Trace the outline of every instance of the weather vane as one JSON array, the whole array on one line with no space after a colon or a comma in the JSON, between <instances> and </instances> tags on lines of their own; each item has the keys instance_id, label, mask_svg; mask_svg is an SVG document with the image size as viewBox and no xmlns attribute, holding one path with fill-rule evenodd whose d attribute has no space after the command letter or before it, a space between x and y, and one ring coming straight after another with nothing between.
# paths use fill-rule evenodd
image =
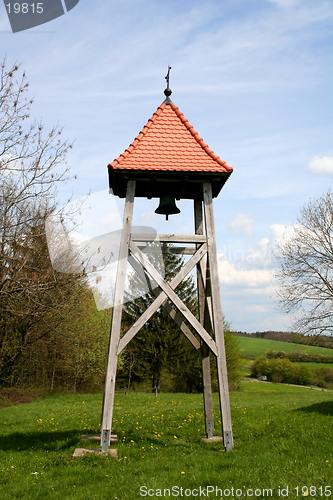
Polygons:
<instances>
[{"instance_id":1,"label":"weather vane","mask_svg":"<svg viewBox=\"0 0 333 500\"><path fill-rule=\"evenodd\" d=\"M167 83L167 87L164 92L164 94L168 97L170 96L172 92L169 86L169 84L170 72L171 68L168 64L168 71L166 76L165 79Z\"/></svg>"}]
</instances>

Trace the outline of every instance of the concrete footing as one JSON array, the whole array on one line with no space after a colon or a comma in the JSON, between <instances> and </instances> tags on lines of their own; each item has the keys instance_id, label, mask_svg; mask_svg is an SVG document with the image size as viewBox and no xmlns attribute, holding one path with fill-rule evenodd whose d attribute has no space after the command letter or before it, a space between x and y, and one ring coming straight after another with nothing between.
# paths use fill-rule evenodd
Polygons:
<instances>
[{"instance_id":1,"label":"concrete footing","mask_svg":"<svg viewBox=\"0 0 333 500\"><path fill-rule=\"evenodd\" d=\"M219 442L223 441L223 440L222 436L214 436L207 438L208 437L203 437L202 440L204 442L210 443L215 442Z\"/></svg>"},{"instance_id":2,"label":"concrete footing","mask_svg":"<svg viewBox=\"0 0 333 500\"><path fill-rule=\"evenodd\" d=\"M101 437L99 433L98 435L92 434L85 434L81 435L81 440L89 440L93 441L100 442ZM110 442L117 442L117 435L111 435Z\"/></svg>"},{"instance_id":3,"label":"concrete footing","mask_svg":"<svg viewBox=\"0 0 333 500\"><path fill-rule=\"evenodd\" d=\"M85 453L93 453L97 454L104 455L104 451L103 453L101 449L92 449L78 448L74 450L73 458L83 457ZM108 451L106 452L110 457L117 458L117 449L108 449Z\"/></svg>"}]
</instances>

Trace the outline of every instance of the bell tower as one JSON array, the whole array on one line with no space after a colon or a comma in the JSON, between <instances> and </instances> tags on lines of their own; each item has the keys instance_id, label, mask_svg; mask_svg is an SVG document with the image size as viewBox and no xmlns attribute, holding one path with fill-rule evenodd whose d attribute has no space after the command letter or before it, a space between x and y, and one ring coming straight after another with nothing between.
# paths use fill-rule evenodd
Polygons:
<instances>
[{"instance_id":1,"label":"bell tower","mask_svg":"<svg viewBox=\"0 0 333 500\"><path fill-rule=\"evenodd\" d=\"M106 452L110 443L116 376L117 357L139 330L160 307L164 307L196 350L200 353L202 363L206 436L211 439L214 432L210 361L209 352L213 353L216 359L223 441L226 452L232 450L233 442L221 304L213 209L213 198L217 197L233 169L209 149L170 98L172 92L169 86L169 66L166 80L165 99L129 147L116 159L108 165L109 186L115 196L125 199L122 234L120 245L115 290L101 426L101 447ZM138 242L148 242L154 239L152 235L131 233L134 201L136 197L150 198L160 198L160 204L156 212L167 216L179 213L175 200L193 199L194 217L194 234L158 234L159 242L170 242L187 246L175 247L177 251L191 256L182 269L169 283L165 281L140 249ZM154 301L120 339L120 333L127 262L136 269L141 268L148 278L158 284ZM197 283L199 320L194 316L176 294L175 289L194 267L197 272ZM194 335L187 324L195 330Z\"/></svg>"}]
</instances>

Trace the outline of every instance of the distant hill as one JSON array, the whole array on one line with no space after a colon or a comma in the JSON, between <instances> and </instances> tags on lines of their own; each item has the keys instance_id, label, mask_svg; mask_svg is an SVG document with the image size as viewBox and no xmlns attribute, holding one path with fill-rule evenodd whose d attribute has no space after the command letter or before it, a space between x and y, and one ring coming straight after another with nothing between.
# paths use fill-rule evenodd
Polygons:
<instances>
[{"instance_id":1,"label":"distant hill","mask_svg":"<svg viewBox=\"0 0 333 500\"><path fill-rule=\"evenodd\" d=\"M267 350L278 351L283 351L287 353L296 352L296 351L309 353L316 354L328 355L332 355L332 351L330 349L314 346L308 346L287 342L283 342L274 340L245 336L241 337L239 336L239 343L240 353L242 356L251 357L264 356Z\"/></svg>"},{"instance_id":2,"label":"distant hill","mask_svg":"<svg viewBox=\"0 0 333 500\"><path fill-rule=\"evenodd\" d=\"M253 333L241 332L233 332L235 336L245 337L258 338L267 339L285 342L292 342L292 341L294 334L293 332L273 331L266 331L264 332L257 332Z\"/></svg>"},{"instance_id":3,"label":"distant hill","mask_svg":"<svg viewBox=\"0 0 333 500\"><path fill-rule=\"evenodd\" d=\"M314 346L321 347L329 349L333 349L333 338L328 336L323 335L317 336L305 336L299 333L290 332L282 331L268 331L251 333L238 331L237 332L233 332L235 336L246 338L253 338L271 340L290 343L307 346Z\"/></svg>"}]
</instances>

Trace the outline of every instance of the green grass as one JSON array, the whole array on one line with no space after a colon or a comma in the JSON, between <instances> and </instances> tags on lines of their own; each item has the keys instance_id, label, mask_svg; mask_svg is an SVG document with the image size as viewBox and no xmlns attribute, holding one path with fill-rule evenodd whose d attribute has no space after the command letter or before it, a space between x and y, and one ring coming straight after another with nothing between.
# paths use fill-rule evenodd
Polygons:
<instances>
[{"instance_id":1,"label":"green grass","mask_svg":"<svg viewBox=\"0 0 333 500\"><path fill-rule=\"evenodd\" d=\"M149 394L116 395L114 429L121 440L117 443L118 459L90 455L74 460L72 455L75 448L85 446L80 440L80 434L97 432L102 400L101 395L74 395L58 396L0 410L0 487L1 499L103 499L136 500L142 498L139 488L144 485L152 489L179 487L193 489L210 485L224 489L273 488L273 498L280 498L277 488L289 486L289 498L296 498L292 489L297 486L331 486L333 474L332 428L333 424L333 393L279 385L249 382L243 384L244 391L230 394L234 437L234 451L229 453L221 452L221 443L205 443L201 441L204 429L202 395L182 394L162 394L157 398ZM216 433L220 434L217 394L214 394L214 405ZM209 499L221 498L210 493ZM267 498L258 494L255 498Z\"/></svg>"},{"instance_id":2,"label":"green grass","mask_svg":"<svg viewBox=\"0 0 333 500\"><path fill-rule=\"evenodd\" d=\"M239 340L240 354L244 354L253 357L264 356L267 350L278 351L283 351L287 353L296 352L296 351L304 353L325 355L332 356L333 354L332 349L325 348L313 346L306 346L301 344L297 344L285 342L266 339L253 338L247 337L237 337L237 340Z\"/></svg>"},{"instance_id":3,"label":"green grass","mask_svg":"<svg viewBox=\"0 0 333 500\"><path fill-rule=\"evenodd\" d=\"M242 379L246 377L250 377L251 375L251 365L253 360L249 359L241 358L241 376L240 378Z\"/></svg>"}]
</instances>

